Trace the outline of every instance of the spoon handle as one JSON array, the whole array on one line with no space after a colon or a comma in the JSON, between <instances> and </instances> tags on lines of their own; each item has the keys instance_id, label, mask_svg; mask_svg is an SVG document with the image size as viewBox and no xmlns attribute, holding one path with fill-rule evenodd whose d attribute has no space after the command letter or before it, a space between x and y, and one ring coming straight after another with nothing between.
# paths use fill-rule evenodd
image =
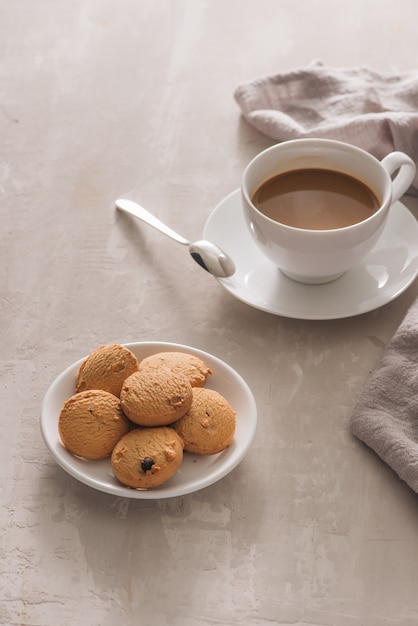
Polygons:
<instances>
[{"instance_id":1,"label":"spoon handle","mask_svg":"<svg viewBox=\"0 0 418 626\"><path fill-rule=\"evenodd\" d=\"M185 245L189 245L190 242L182 236L167 226L156 217L134 201L123 199L118 199L115 203L117 208L138 218L179 243Z\"/></svg>"}]
</instances>

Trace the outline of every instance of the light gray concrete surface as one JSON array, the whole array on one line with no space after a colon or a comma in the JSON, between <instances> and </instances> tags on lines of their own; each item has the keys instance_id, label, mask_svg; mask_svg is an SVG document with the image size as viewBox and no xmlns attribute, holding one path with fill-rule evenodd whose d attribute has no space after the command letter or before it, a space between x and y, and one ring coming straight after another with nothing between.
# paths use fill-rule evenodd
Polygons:
<instances>
[{"instance_id":1,"label":"light gray concrete surface","mask_svg":"<svg viewBox=\"0 0 418 626\"><path fill-rule=\"evenodd\" d=\"M0 425L1 481L0 624L9 625L248 626L417 626L418 498L382 461L348 433L349 413L418 290L416 283L394 301L362 316L332 321L304 321L267 314L236 300L192 261L185 250L162 235L115 212L114 199L126 196L138 201L192 240L200 237L207 218L219 201L239 186L241 173L250 158L272 143L242 121L232 94L237 85L256 77L298 67L319 59L331 66L368 65L382 71L414 69L418 63L416 36L418 6L415 0L255 0L37 0L0 0L0 303L2 407ZM236 368L252 388L260 412L257 433L248 455L237 469L213 486L183 497L151 502L119 498L90 489L65 473L55 462L40 435L39 418L42 399L49 385L63 369L104 342L175 341L209 351ZM404 203L416 213L417 200L408 197Z\"/></svg>"}]
</instances>

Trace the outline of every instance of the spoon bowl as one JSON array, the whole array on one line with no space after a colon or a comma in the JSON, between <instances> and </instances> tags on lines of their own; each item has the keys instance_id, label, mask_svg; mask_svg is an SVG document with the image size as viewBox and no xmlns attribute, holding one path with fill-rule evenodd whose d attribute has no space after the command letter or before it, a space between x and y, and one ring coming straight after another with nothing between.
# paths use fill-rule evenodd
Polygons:
<instances>
[{"instance_id":1,"label":"spoon bowl","mask_svg":"<svg viewBox=\"0 0 418 626\"><path fill-rule=\"evenodd\" d=\"M217 277L227 277L233 275L235 271L235 266L231 258L226 255L218 246L207 240L200 240L189 244L189 252L193 259L207 271Z\"/></svg>"},{"instance_id":2,"label":"spoon bowl","mask_svg":"<svg viewBox=\"0 0 418 626\"><path fill-rule=\"evenodd\" d=\"M214 243L204 240L200 240L195 242L191 242L166 225L140 205L133 201L125 199L118 199L115 203L117 208L132 215L158 230L167 236L181 244L187 246L192 257L198 264L208 272L218 278L225 278L233 275L235 271L235 265L231 258L225 253Z\"/></svg>"}]
</instances>

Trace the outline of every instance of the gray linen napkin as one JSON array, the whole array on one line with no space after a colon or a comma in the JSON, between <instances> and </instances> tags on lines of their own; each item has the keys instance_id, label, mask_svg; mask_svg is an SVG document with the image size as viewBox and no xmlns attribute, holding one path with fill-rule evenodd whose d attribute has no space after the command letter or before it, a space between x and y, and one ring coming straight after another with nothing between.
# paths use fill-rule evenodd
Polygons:
<instances>
[{"instance_id":1,"label":"gray linen napkin","mask_svg":"<svg viewBox=\"0 0 418 626\"><path fill-rule=\"evenodd\" d=\"M380 73L366 67L340 68L330 68L316 61L307 67L261 78L239 86L235 91L234 95L245 119L265 135L277 141L311 137L332 138L353 144L368 151L379 159L395 150L403 151L418 163L418 72ZM409 192L418 194L418 173Z\"/></svg>"},{"instance_id":2,"label":"gray linen napkin","mask_svg":"<svg viewBox=\"0 0 418 626\"><path fill-rule=\"evenodd\" d=\"M418 299L409 310L394 336L387 347L381 361L364 389L350 418L350 431L376 452L414 491L418 493Z\"/></svg>"}]
</instances>

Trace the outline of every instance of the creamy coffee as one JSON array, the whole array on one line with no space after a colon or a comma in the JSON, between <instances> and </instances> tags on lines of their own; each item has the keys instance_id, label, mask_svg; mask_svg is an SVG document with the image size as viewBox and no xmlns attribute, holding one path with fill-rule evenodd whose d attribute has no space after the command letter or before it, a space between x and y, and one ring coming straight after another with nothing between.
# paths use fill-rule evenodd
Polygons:
<instances>
[{"instance_id":1,"label":"creamy coffee","mask_svg":"<svg viewBox=\"0 0 418 626\"><path fill-rule=\"evenodd\" d=\"M252 201L259 211L275 221L297 228L313 230L331 230L346 227L365 220L379 209L379 202L372 190L360 181L346 174L335 171L322 169L300 169L279 174L261 184L252 197Z\"/></svg>"}]
</instances>

